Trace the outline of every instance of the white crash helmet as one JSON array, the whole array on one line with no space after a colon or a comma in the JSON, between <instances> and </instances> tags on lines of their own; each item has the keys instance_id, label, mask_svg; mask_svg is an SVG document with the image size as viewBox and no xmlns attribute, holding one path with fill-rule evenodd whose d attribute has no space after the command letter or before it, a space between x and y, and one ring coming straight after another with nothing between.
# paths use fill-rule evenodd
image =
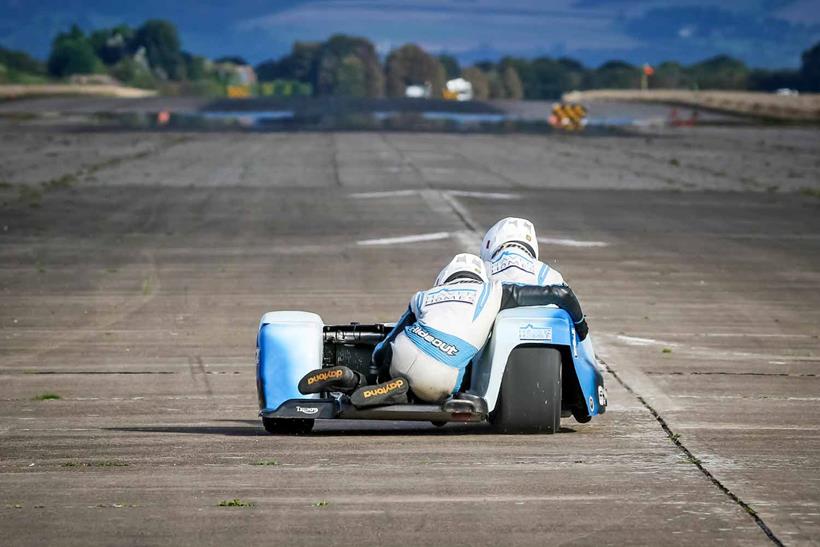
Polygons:
<instances>
[{"instance_id":1,"label":"white crash helmet","mask_svg":"<svg viewBox=\"0 0 820 547\"><path fill-rule=\"evenodd\" d=\"M468 253L463 253L455 256L450 262L438 275L435 282L435 286L440 286L459 278L470 279L487 283L489 280L484 262L478 256Z\"/></svg>"},{"instance_id":2,"label":"white crash helmet","mask_svg":"<svg viewBox=\"0 0 820 547\"><path fill-rule=\"evenodd\" d=\"M535 231L532 223L528 220L520 218L508 217L499 221L488 230L483 240L480 252L482 260L486 261L490 261L503 246L512 243L520 245L529 251L532 256L537 260L538 258L538 245Z\"/></svg>"}]
</instances>

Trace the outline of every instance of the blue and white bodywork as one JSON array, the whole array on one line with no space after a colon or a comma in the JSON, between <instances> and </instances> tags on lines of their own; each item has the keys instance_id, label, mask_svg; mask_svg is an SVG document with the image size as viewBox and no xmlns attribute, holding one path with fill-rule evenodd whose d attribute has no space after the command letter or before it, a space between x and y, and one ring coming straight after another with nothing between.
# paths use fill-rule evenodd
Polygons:
<instances>
[{"instance_id":1,"label":"blue and white bodywork","mask_svg":"<svg viewBox=\"0 0 820 547\"><path fill-rule=\"evenodd\" d=\"M322 367L323 339L323 329L324 325L320 316L313 313L298 311L280 311L267 313L261 318L257 340L257 386L261 410L276 409L286 401L296 399L317 399L319 394L307 395L301 394L297 387L299 380L310 371Z\"/></svg>"},{"instance_id":2,"label":"blue and white bodywork","mask_svg":"<svg viewBox=\"0 0 820 547\"><path fill-rule=\"evenodd\" d=\"M538 375L539 353L548 354L557 368L548 397L559 413L551 432L557 431L560 417L574 416L577 421L584 422L606 411L607 400L602 373L596 360L590 337L579 343L571 318L565 310L551 306L507 308L498 314L489 340L470 363L458 393L441 405L417 402L364 409L353 408L346 396L336 393L302 395L297 388L298 381L307 373L318 368L344 365L360 372L373 384L380 380L370 361L371 350L389 333L391 325L375 324L325 325L320 317L313 313L289 311L266 313L261 320L257 338L257 384L261 416L268 430L270 423L295 419L312 424L313 419L378 419L431 421L439 425L451 421L470 422L493 421L501 412L502 384L513 385L510 379L511 367L530 368L533 361ZM529 362L521 366L521 355L526 355ZM525 379L520 385L539 384Z\"/></svg>"},{"instance_id":3,"label":"blue and white bodywork","mask_svg":"<svg viewBox=\"0 0 820 547\"><path fill-rule=\"evenodd\" d=\"M564 359L563 368L564 400L565 410L570 410L581 422L606 411L607 400L602 373L596 360L590 335L580 343L568 312L553 306L533 306L507 309L500 312L496 319L492 336L480 354L473 361L472 380L469 391L484 398L491 413L495 408L510 354L518 346L541 346L559 349ZM574 395L569 402L566 397L568 393Z\"/></svg>"}]
</instances>

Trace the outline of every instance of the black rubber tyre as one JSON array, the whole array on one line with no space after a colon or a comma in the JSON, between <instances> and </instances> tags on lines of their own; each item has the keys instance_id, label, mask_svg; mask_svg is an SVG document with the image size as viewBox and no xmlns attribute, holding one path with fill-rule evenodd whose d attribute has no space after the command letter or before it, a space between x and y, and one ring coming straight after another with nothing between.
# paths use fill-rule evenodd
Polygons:
<instances>
[{"instance_id":1,"label":"black rubber tyre","mask_svg":"<svg viewBox=\"0 0 820 547\"><path fill-rule=\"evenodd\" d=\"M573 411L573 416L577 422L582 423L587 423L591 420L591 416L585 413L583 415L580 410L575 409L577 410Z\"/></svg>"},{"instance_id":2,"label":"black rubber tyre","mask_svg":"<svg viewBox=\"0 0 820 547\"><path fill-rule=\"evenodd\" d=\"M498 401L494 410L490 415L490 422L499 433L542 433L551 434L559 431L561 414L561 354L557 349L534 346L516 348L510 353L502 381Z\"/></svg>"},{"instance_id":3,"label":"black rubber tyre","mask_svg":"<svg viewBox=\"0 0 820 547\"><path fill-rule=\"evenodd\" d=\"M263 417L262 421L265 429L268 433L276 435L296 435L307 434L312 430L314 423L314 419L287 419L267 418Z\"/></svg>"},{"instance_id":4,"label":"black rubber tyre","mask_svg":"<svg viewBox=\"0 0 820 547\"><path fill-rule=\"evenodd\" d=\"M437 427L441 427L445 426L448 422L444 421L431 421L430 423L433 425Z\"/></svg>"}]
</instances>

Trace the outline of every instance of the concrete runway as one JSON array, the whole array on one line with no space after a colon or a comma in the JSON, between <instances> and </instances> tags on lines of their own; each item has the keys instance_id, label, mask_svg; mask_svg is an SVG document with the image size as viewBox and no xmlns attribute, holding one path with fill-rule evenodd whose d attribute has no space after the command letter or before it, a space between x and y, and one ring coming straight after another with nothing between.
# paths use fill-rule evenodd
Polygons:
<instances>
[{"instance_id":1,"label":"concrete runway","mask_svg":"<svg viewBox=\"0 0 820 547\"><path fill-rule=\"evenodd\" d=\"M818 129L765 127L654 129L618 136L461 135L390 133L310 133L284 134L67 131L38 121L0 120L0 542L5 545L218 544L429 545L817 544L820 533L820 143ZM607 415L584 425L565 418L561 435L498 437L482 426L349 422L321 424L310 437L268 437L256 418L254 341L258 319L267 310L305 308L332 322L396 320L414 291L426 287L453 253L476 249L481 232L499 218L512 215L532 218L540 235L542 258L560 270L582 300L606 373L610 404ZM381 239L444 232L440 239L389 246ZM238 498L252 506L219 507L221 501ZM49 391L60 400L34 400Z\"/></svg>"}]
</instances>

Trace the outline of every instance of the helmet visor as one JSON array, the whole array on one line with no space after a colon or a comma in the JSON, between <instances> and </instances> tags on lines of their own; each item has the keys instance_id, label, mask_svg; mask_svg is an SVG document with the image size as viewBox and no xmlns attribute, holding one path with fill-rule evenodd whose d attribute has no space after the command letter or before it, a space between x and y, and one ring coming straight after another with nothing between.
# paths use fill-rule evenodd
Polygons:
<instances>
[{"instance_id":1,"label":"helmet visor","mask_svg":"<svg viewBox=\"0 0 820 547\"><path fill-rule=\"evenodd\" d=\"M536 254L534 248L529 244L523 241L516 240L514 241L509 241L500 246L493 254L493 258L504 249L510 247L518 247L527 252L531 257L535 258Z\"/></svg>"},{"instance_id":2,"label":"helmet visor","mask_svg":"<svg viewBox=\"0 0 820 547\"><path fill-rule=\"evenodd\" d=\"M468 279L477 281L482 283L485 281L479 275L469 271L458 271L450 275L442 284L445 284L453 281L457 279Z\"/></svg>"}]
</instances>

